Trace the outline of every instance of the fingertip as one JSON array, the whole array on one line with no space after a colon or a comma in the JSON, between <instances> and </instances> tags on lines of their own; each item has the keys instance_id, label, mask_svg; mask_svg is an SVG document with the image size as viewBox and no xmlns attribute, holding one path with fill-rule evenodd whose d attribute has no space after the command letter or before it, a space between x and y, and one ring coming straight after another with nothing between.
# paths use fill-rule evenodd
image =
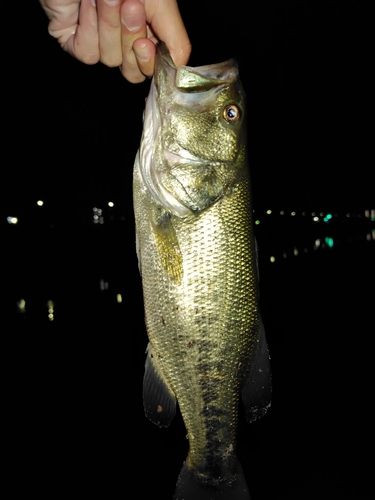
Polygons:
<instances>
[{"instance_id":1,"label":"fingertip","mask_svg":"<svg viewBox=\"0 0 375 500\"><path fill-rule=\"evenodd\" d=\"M152 77L154 70L156 48L154 43L148 39L140 38L134 41L133 48L134 54L136 58L139 68L142 74L148 77Z\"/></svg>"}]
</instances>

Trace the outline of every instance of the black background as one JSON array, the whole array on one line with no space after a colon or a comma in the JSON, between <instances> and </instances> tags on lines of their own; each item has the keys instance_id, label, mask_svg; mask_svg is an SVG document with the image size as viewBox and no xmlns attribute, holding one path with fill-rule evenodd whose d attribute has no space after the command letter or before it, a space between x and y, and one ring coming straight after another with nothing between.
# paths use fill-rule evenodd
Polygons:
<instances>
[{"instance_id":1,"label":"black background","mask_svg":"<svg viewBox=\"0 0 375 500\"><path fill-rule=\"evenodd\" d=\"M3 401L6 473L14 490L34 492L41 497L71 496L134 497L130 492L135 486L139 498L170 498L188 447L183 424L179 415L167 430L160 430L143 416L142 381L146 334L143 322L142 294L135 253L131 186L133 162L142 131L142 113L150 82L134 86L123 79L117 68L86 66L64 53L47 32L47 20L37 1L6 7L3 45L3 159L0 197L3 262ZM253 500L330 499L367 500L375 496L372 482L373 410L372 338L374 331L374 224L363 214L375 207L373 192L372 95L370 35L373 27L369 1L269 1L220 5L193 1L179 3L193 46L191 65L209 64L234 57L239 61L241 78L248 97L249 146L255 215L261 222L256 229L260 251L261 305L271 353L274 382L274 403L266 418L247 426L240 412L239 452ZM336 214L330 224L312 222L311 211ZM105 224L92 225L93 206L103 208ZM55 302L55 321L47 321L47 300ZM19 311L16 304L22 298L26 300L26 314ZM6 223L8 215L20 218L17 227ZM105 206L109 199L116 203L112 213ZM334 239L333 249L324 242L327 236ZM108 290L100 290L100 281L108 283ZM116 303L116 294L122 293L123 303ZM40 212L35 202L45 200Z\"/></svg>"}]
</instances>

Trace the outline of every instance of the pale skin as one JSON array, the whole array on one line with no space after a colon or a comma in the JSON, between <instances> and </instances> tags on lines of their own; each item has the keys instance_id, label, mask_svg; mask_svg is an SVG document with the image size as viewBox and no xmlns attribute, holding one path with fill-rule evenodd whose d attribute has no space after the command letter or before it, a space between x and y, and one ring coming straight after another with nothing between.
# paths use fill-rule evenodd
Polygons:
<instances>
[{"instance_id":1,"label":"pale skin","mask_svg":"<svg viewBox=\"0 0 375 500\"><path fill-rule=\"evenodd\" d=\"M156 49L155 44L160 40L165 42L176 65L187 64L191 50L191 45L177 5L177 0L39 0L49 19L49 33L58 40L63 49L86 64L94 64L100 61L110 67L120 67L123 76L132 83L138 83L153 75Z\"/></svg>"}]
</instances>

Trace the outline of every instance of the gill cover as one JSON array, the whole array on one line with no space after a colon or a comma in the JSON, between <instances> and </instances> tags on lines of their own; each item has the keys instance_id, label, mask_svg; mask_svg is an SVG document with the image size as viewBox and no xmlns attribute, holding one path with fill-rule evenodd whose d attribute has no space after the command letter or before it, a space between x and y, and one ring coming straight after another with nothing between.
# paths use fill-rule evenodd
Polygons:
<instances>
[{"instance_id":1,"label":"gill cover","mask_svg":"<svg viewBox=\"0 0 375 500\"><path fill-rule=\"evenodd\" d=\"M141 173L144 185L155 201L173 215L183 218L198 214L222 197L236 176L235 163L242 149L244 132L243 121L245 96L238 76L238 67L233 59L222 63L194 68L186 66L176 67L173 62L165 45L161 42L157 51L155 74L145 108L143 133L140 150Z\"/></svg>"}]
</instances>

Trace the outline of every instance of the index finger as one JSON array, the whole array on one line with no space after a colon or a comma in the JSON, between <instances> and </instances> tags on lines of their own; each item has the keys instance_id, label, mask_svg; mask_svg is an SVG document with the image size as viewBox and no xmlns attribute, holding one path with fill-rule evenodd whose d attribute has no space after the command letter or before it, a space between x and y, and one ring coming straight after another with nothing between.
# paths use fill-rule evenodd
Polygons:
<instances>
[{"instance_id":1,"label":"index finger","mask_svg":"<svg viewBox=\"0 0 375 500\"><path fill-rule=\"evenodd\" d=\"M160 0L157 3L153 0L143 0L147 18L147 22L155 33L158 39L162 40L168 48L174 62L177 66L187 64L191 51L191 44L178 7L176 0Z\"/></svg>"}]
</instances>

